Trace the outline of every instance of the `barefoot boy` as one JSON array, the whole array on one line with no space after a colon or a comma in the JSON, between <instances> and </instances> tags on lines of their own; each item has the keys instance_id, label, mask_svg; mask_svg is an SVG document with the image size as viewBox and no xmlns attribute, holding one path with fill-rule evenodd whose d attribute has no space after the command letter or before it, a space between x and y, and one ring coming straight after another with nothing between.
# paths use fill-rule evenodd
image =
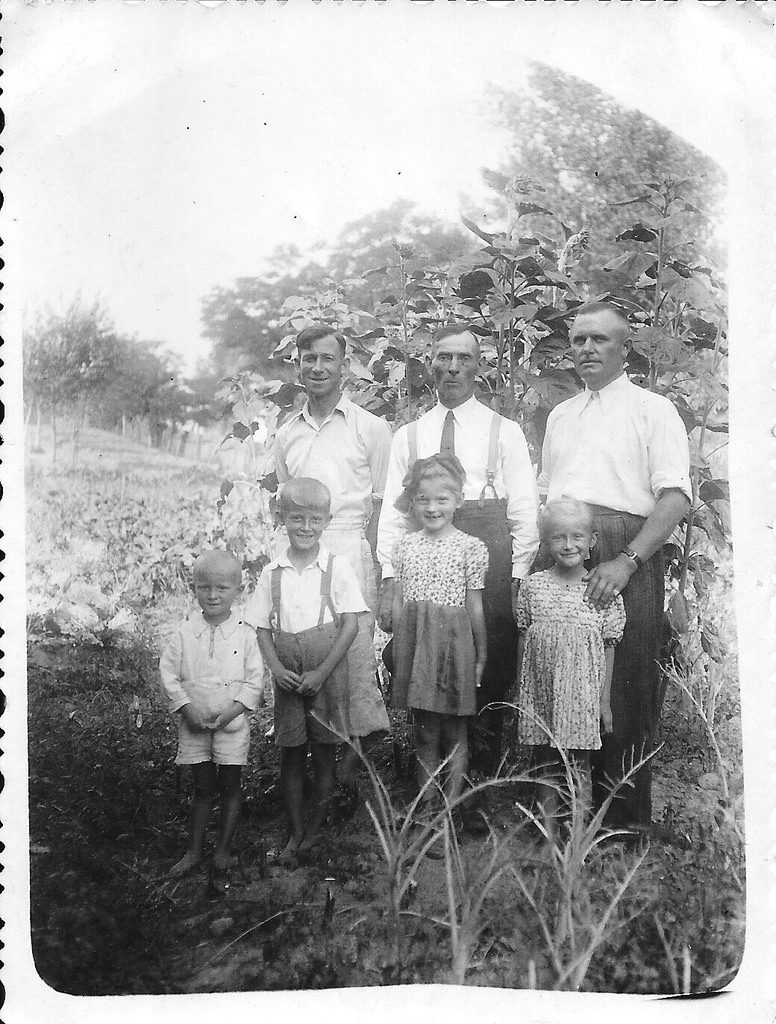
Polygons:
<instances>
[{"instance_id":1,"label":"barefoot boy","mask_svg":"<svg viewBox=\"0 0 776 1024\"><path fill-rule=\"evenodd\" d=\"M247 763L249 728L247 714L259 705L263 687L263 666L254 631L231 608L242 589L241 566L235 557L223 550L208 550L196 559L193 569L194 591L201 610L181 624L159 662L163 690L178 721L178 751L175 764L191 764L194 786L189 825L189 847L184 857L171 868L172 875L182 875L201 863L208 819L217 791L220 797L220 823L213 864L216 871L227 871L231 844L239 817L241 766Z\"/></svg>"},{"instance_id":2,"label":"barefoot boy","mask_svg":"<svg viewBox=\"0 0 776 1024\"><path fill-rule=\"evenodd\" d=\"M288 533L289 548L265 567L245 617L257 627L259 647L275 681L275 742L280 748L280 786L290 821L290 838L278 860L289 865L314 847L325 817L327 804L333 790L336 743L349 734L347 652L358 630L358 614L368 609L353 573L345 559L333 556L319 541L330 520L330 491L316 479L299 477L284 485L280 498L280 518ZM311 749L314 777L313 807L306 819L303 806L303 787L308 741Z\"/></svg>"}]
</instances>

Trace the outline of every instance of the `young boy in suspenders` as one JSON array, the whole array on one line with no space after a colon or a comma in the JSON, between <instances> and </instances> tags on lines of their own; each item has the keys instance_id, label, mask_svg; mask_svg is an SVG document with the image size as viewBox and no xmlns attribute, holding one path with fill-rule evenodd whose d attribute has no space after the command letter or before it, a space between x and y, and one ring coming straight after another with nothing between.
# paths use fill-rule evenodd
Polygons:
<instances>
[{"instance_id":1,"label":"young boy in suspenders","mask_svg":"<svg viewBox=\"0 0 776 1024\"><path fill-rule=\"evenodd\" d=\"M318 480L300 477L285 484L280 497L280 518L288 534L289 548L265 567L245 616L257 629L259 647L275 681L275 743L280 749L280 786L290 823L290 837L277 862L290 865L316 845L334 786L336 744L349 734L347 652L358 631L358 615L368 609L347 560L332 555L319 541L330 520L330 491ZM314 776L313 805L306 817L302 798L308 743L311 751Z\"/></svg>"}]
</instances>

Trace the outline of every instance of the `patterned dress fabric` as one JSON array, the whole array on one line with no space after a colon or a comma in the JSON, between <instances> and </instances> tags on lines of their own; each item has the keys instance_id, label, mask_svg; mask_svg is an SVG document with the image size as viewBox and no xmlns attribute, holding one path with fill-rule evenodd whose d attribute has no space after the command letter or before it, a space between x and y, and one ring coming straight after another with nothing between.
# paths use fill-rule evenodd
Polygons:
<instances>
[{"instance_id":1,"label":"patterned dress fabric","mask_svg":"<svg viewBox=\"0 0 776 1024\"><path fill-rule=\"evenodd\" d=\"M625 620L623 600L618 596L603 610L597 611L583 600L586 586L582 581L568 587L555 578L550 569L530 576L521 586L518 603L518 628L526 631L519 694L521 712L518 727L518 741L530 745L546 745L550 740L536 720L541 720L552 732L555 744L561 748L592 750L601 748L600 721L600 698L605 678L604 643L617 644L622 637Z\"/></svg>"},{"instance_id":2,"label":"patterned dress fabric","mask_svg":"<svg viewBox=\"0 0 776 1024\"><path fill-rule=\"evenodd\" d=\"M394 626L395 665L391 705L397 708L413 708L460 716L476 714L475 653L473 634L465 603L467 590L483 590L488 561L487 547L480 540L455 529L442 539L429 538L422 532L408 534L399 540L393 554L393 565L397 580L401 582L404 602L398 624Z\"/></svg>"}]
</instances>

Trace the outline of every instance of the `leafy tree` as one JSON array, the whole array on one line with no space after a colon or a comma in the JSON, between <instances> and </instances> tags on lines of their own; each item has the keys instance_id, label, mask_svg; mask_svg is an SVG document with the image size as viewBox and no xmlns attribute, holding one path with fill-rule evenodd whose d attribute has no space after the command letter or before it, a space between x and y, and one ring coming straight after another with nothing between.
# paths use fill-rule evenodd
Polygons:
<instances>
[{"instance_id":1,"label":"leafy tree","mask_svg":"<svg viewBox=\"0 0 776 1024\"><path fill-rule=\"evenodd\" d=\"M320 246L314 259L305 262L297 249L288 246L278 247L268 261L268 268L261 277L240 278L228 287L218 287L204 300L202 316L205 336L213 341L213 365L220 376L230 376L242 371L253 371L265 376L290 378L294 371L271 357L288 332L288 310L325 293L331 295L339 289L346 289L350 306L371 310L382 296L400 287L400 277L395 259L394 242L412 239L420 260L446 266L461 253L471 248L471 243L461 231L417 211L414 204L406 200L398 200L389 207L348 224L327 251ZM299 297L299 304L290 300Z\"/></svg>"},{"instance_id":2,"label":"leafy tree","mask_svg":"<svg viewBox=\"0 0 776 1024\"><path fill-rule=\"evenodd\" d=\"M569 235L584 228L589 234L589 253L585 263L591 272L591 286L598 290L607 286L598 269L614 253L613 238L628 226L628 210L611 205L628 197L630 183L637 181L659 183L670 175L675 179L690 179L685 196L693 208L682 219L682 227L690 229L698 250L721 265L725 256L714 236L714 225L719 218L725 176L711 159L643 113L626 107L595 86L548 66L536 63L531 69L527 88L518 93L497 88L491 96L497 118L513 137L509 154L500 170L508 178L521 174L542 183L544 203L570 228ZM546 216L528 222L536 229L554 230Z\"/></svg>"},{"instance_id":3,"label":"leafy tree","mask_svg":"<svg viewBox=\"0 0 776 1024\"><path fill-rule=\"evenodd\" d=\"M23 333L23 378L24 388L31 402L49 409L52 428L52 463L56 460L58 414L63 408L73 412L74 464L77 460L78 437L89 399L112 378L118 359L118 344L113 327L106 313L97 302L86 310L77 298L61 316L50 312L40 316L32 327Z\"/></svg>"}]
</instances>

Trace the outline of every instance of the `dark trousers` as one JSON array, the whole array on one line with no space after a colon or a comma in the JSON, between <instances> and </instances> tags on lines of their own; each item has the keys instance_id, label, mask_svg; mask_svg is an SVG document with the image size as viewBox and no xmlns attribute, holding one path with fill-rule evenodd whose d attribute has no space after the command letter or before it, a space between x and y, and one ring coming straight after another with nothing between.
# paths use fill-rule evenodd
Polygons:
<instances>
[{"instance_id":1,"label":"dark trousers","mask_svg":"<svg viewBox=\"0 0 776 1024\"><path fill-rule=\"evenodd\" d=\"M453 522L458 529L482 540L488 549L489 563L483 595L483 604L488 646L488 655L477 699L478 712L489 703L503 700L515 677L516 668L517 634L511 605L512 543L503 500L487 500L482 507L478 501L466 501L456 513ZM489 710L478 714L470 734L470 767L488 775L493 774L499 763L502 751L503 711Z\"/></svg>"},{"instance_id":2,"label":"dark trousers","mask_svg":"<svg viewBox=\"0 0 776 1024\"><path fill-rule=\"evenodd\" d=\"M593 752L591 760L593 770L594 804L599 807L610 787L608 780L618 780L632 763L655 748L664 690L658 660L661 652L664 594L664 565L660 550L633 574L622 593L626 614L626 623L623 638L615 650L611 695L613 734L603 737L602 750ZM627 824L648 825L651 819L651 791L652 767L649 761L631 781L633 785L620 790L607 815L607 824L617 828ZM598 540L591 557L592 564L612 559L634 539L645 519L626 513L597 510L595 522Z\"/></svg>"}]
</instances>

